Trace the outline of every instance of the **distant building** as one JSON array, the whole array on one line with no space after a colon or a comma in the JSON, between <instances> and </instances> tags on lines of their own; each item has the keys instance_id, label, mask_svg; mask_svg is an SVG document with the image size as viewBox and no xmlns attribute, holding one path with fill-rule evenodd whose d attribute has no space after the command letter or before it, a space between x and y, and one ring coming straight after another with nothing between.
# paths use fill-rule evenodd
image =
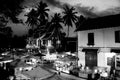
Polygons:
<instances>
[{"instance_id":1,"label":"distant building","mask_svg":"<svg viewBox=\"0 0 120 80\"><path fill-rule=\"evenodd\" d=\"M72 52L76 52L77 50L77 37L67 37L69 38L66 37L62 42L63 47L61 48L64 48L65 51Z\"/></svg>"},{"instance_id":2,"label":"distant building","mask_svg":"<svg viewBox=\"0 0 120 80\"><path fill-rule=\"evenodd\" d=\"M114 15L101 17L97 18L88 19L81 24L76 30L78 34L78 55L79 59L78 63L79 67L81 63L84 66L89 66L87 67L92 68L96 66L101 67L107 67L109 69L111 65L111 60L115 55L119 55L120 51L120 21L119 23L120 19L120 14L116 15Z\"/></svg>"},{"instance_id":3,"label":"distant building","mask_svg":"<svg viewBox=\"0 0 120 80\"><path fill-rule=\"evenodd\" d=\"M28 42L26 46L26 48L39 48L38 44L36 40L37 39L34 39L30 37L29 37L27 41Z\"/></svg>"}]
</instances>

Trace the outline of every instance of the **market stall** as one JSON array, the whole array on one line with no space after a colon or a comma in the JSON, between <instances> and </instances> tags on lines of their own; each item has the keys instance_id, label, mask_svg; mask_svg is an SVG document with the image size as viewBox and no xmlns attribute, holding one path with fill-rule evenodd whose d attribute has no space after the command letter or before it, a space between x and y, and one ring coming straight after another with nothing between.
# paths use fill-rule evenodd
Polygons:
<instances>
[{"instance_id":1,"label":"market stall","mask_svg":"<svg viewBox=\"0 0 120 80\"><path fill-rule=\"evenodd\" d=\"M70 73L70 70L77 66L77 57L75 56L68 55L63 57L62 57L55 61L54 65L55 65L56 70L62 71L63 72Z\"/></svg>"}]
</instances>

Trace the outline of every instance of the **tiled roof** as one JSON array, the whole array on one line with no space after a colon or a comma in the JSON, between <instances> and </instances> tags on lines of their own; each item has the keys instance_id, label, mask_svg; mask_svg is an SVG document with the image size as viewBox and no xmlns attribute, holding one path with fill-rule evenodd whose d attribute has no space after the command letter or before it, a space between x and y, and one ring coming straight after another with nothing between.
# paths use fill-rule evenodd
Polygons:
<instances>
[{"instance_id":1,"label":"tiled roof","mask_svg":"<svg viewBox=\"0 0 120 80\"><path fill-rule=\"evenodd\" d=\"M116 14L118 15L113 15L101 17L95 18L89 18L84 21L76 30L77 31L89 30L94 29L98 29L105 28L116 27L120 26L120 14Z\"/></svg>"}]
</instances>

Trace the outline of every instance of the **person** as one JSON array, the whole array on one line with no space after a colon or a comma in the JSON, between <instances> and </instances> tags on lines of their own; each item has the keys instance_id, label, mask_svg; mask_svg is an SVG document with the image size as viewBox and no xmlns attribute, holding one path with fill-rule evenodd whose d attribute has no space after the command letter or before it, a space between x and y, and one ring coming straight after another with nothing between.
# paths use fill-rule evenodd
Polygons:
<instances>
[{"instance_id":1,"label":"person","mask_svg":"<svg viewBox=\"0 0 120 80\"><path fill-rule=\"evenodd\" d=\"M96 71L98 72L94 74L94 80L99 80L100 79L100 75L99 70Z\"/></svg>"},{"instance_id":2,"label":"person","mask_svg":"<svg viewBox=\"0 0 120 80\"><path fill-rule=\"evenodd\" d=\"M82 68L82 64L80 64L80 71Z\"/></svg>"},{"instance_id":3,"label":"person","mask_svg":"<svg viewBox=\"0 0 120 80\"><path fill-rule=\"evenodd\" d=\"M88 76L87 80L93 80L92 75L92 73L89 73Z\"/></svg>"},{"instance_id":4,"label":"person","mask_svg":"<svg viewBox=\"0 0 120 80\"><path fill-rule=\"evenodd\" d=\"M61 73L61 71L58 71L59 76Z\"/></svg>"},{"instance_id":5,"label":"person","mask_svg":"<svg viewBox=\"0 0 120 80\"><path fill-rule=\"evenodd\" d=\"M108 78L108 74L106 70L104 71L103 69L103 71L100 76L101 76L101 78L102 80L106 80Z\"/></svg>"},{"instance_id":6,"label":"person","mask_svg":"<svg viewBox=\"0 0 120 80\"><path fill-rule=\"evenodd\" d=\"M61 69L59 65L58 69L59 68L58 73L60 76L61 73Z\"/></svg>"},{"instance_id":7,"label":"person","mask_svg":"<svg viewBox=\"0 0 120 80\"><path fill-rule=\"evenodd\" d=\"M9 76L9 80L14 80L14 77L13 76Z\"/></svg>"}]
</instances>

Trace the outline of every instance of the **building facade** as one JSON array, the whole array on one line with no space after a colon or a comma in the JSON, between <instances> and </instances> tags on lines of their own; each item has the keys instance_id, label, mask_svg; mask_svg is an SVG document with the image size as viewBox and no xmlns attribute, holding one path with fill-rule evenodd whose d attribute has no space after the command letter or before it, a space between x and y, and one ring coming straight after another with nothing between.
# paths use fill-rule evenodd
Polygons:
<instances>
[{"instance_id":1,"label":"building facade","mask_svg":"<svg viewBox=\"0 0 120 80\"><path fill-rule=\"evenodd\" d=\"M79 67L81 63L84 66L88 66L86 67L92 68L97 66L98 67L107 67L109 70L111 66L115 65L116 64L112 64L113 59L115 56L120 54L120 23L116 20L120 19L120 15L113 15L111 16L101 17L99 18L89 19L84 22L77 30L78 34L78 55L79 59L78 64Z\"/></svg>"}]
</instances>

